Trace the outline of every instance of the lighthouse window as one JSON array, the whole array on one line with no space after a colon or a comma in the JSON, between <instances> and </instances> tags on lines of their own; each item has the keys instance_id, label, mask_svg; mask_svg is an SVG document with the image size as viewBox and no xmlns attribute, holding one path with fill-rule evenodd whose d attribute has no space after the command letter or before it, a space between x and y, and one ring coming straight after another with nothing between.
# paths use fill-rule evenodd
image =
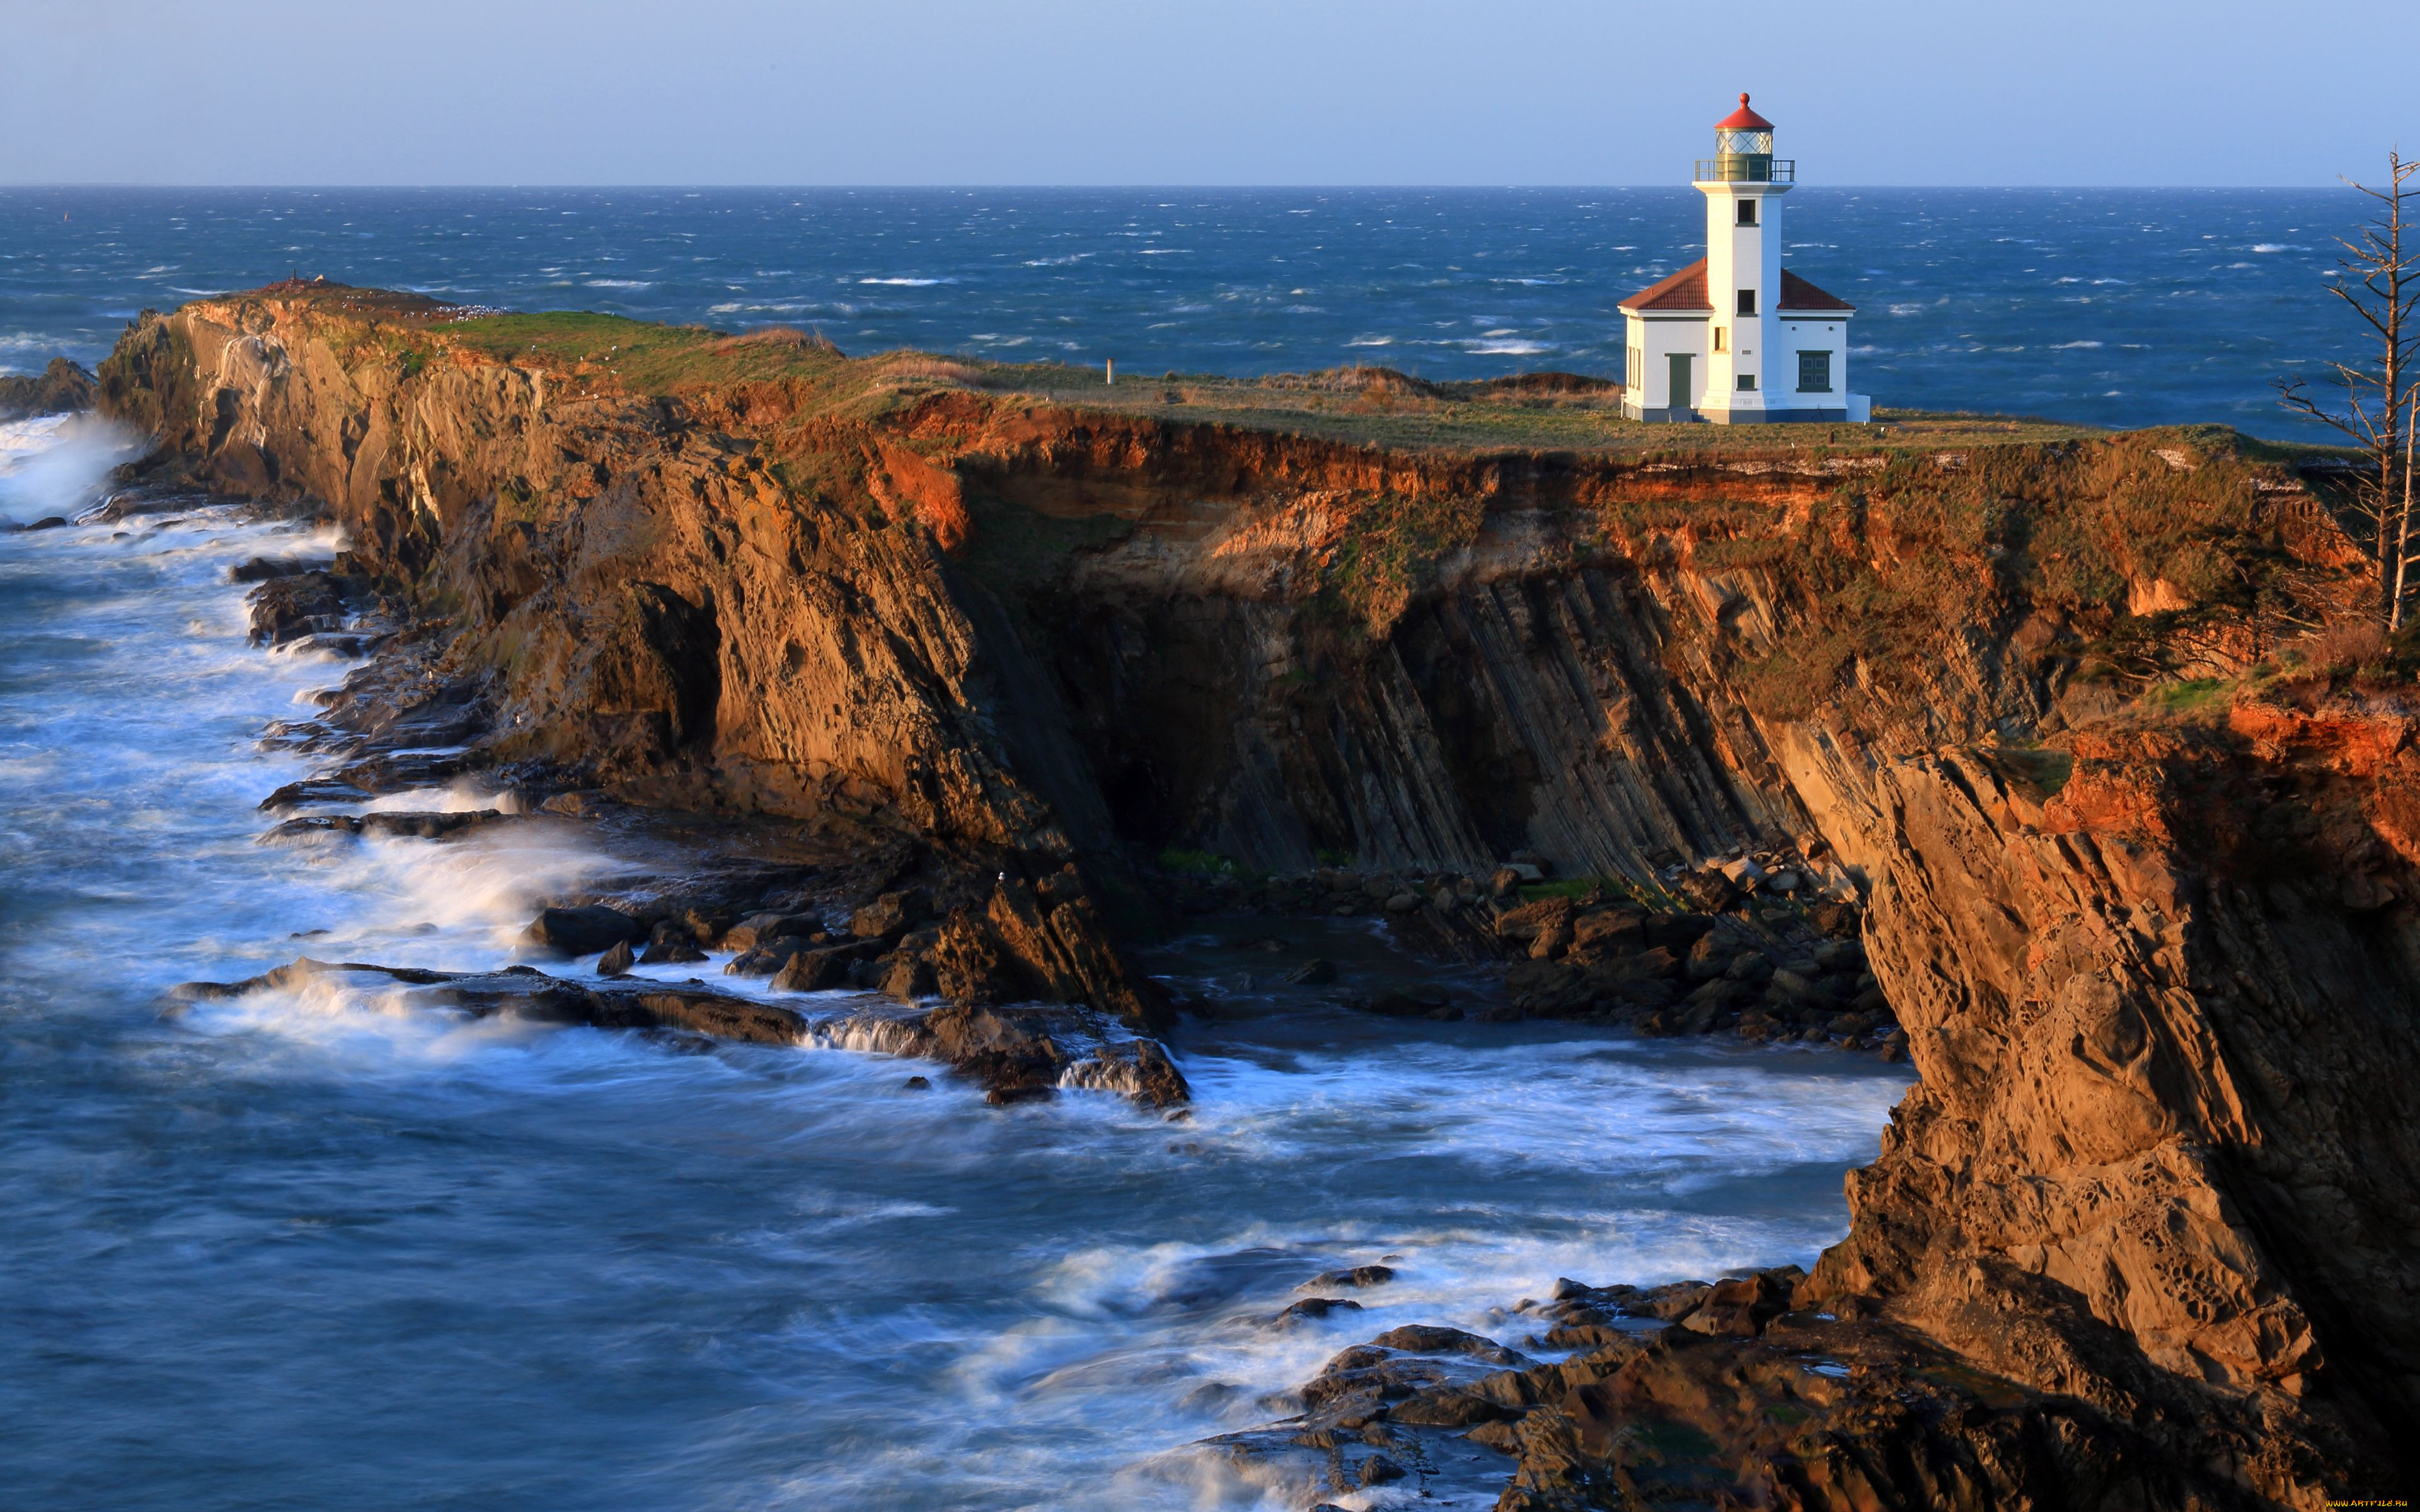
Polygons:
<instances>
[{"instance_id":1,"label":"lighthouse window","mask_svg":"<svg viewBox=\"0 0 2420 1512\"><path fill-rule=\"evenodd\" d=\"M1751 316L1757 314L1757 300L1756 291L1752 289L1742 289L1737 292L1737 314L1742 316Z\"/></svg>"},{"instance_id":2,"label":"lighthouse window","mask_svg":"<svg viewBox=\"0 0 2420 1512\"><path fill-rule=\"evenodd\" d=\"M1727 328L1717 326L1713 328L1713 350L1716 352L1727 351Z\"/></svg>"},{"instance_id":3,"label":"lighthouse window","mask_svg":"<svg viewBox=\"0 0 2420 1512\"><path fill-rule=\"evenodd\" d=\"M1828 393L1832 391L1831 364L1832 353L1827 350L1803 350L1798 353L1798 391L1804 393Z\"/></svg>"},{"instance_id":4,"label":"lighthouse window","mask_svg":"<svg viewBox=\"0 0 2420 1512\"><path fill-rule=\"evenodd\" d=\"M1755 374L1743 373L1738 376L1738 389L1742 392L1754 392L1757 388L1757 378Z\"/></svg>"},{"instance_id":5,"label":"lighthouse window","mask_svg":"<svg viewBox=\"0 0 2420 1512\"><path fill-rule=\"evenodd\" d=\"M1755 226L1758 223L1758 202L1750 198L1744 198L1738 201L1737 224L1744 226Z\"/></svg>"}]
</instances>

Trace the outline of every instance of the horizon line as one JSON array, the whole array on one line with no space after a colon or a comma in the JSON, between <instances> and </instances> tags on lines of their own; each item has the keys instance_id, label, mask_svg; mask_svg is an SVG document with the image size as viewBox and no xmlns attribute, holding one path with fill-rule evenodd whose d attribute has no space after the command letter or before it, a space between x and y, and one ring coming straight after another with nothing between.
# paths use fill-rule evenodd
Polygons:
<instances>
[{"instance_id":1,"label":"horizon line","mask_svg":"<svg viewBox=\"0 0 2420 1512\"><path fill-rule=\"evenodd\" d=\"M995 193L1409 192L1513 192L1535 191L1622 192L1691 188L1688 180L1621 184L1562 182L1513 183L1447 182L1280 183L1216 182L1186 183L969 183L578 182L332 182L196 183L128 180L30 180L19 182L0 181L0 192L95 190L181 192L683 192L847 193L869 192ZM2335 184L2019 183L1978 184L1858 183L1801 183L1796 187L1860 191L2042 191L2202 193L2310 191L2349 187L2341 178Z\"/></svg>"}]
</instances>

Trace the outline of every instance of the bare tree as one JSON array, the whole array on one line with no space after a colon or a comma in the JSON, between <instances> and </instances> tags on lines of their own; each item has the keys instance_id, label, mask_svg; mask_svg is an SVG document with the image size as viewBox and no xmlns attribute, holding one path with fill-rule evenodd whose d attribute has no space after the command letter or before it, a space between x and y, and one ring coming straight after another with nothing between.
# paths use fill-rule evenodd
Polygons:
<instances>
[{"instance_id":1,"label":"bare tree","mask_svg":"<svg viewBox=\"0 0 2420 1512\"><path fill-rule=\"evenodd\" d=\"M2339 240L2347 255L2337 260L2344 274L2331 287L2366 325L2375 354L2368 362L2331 362L2345 402L2340 411L2319 401L2304 379L2278 379L2275 385L2285 407L2335 428L2367 455L2368 464L2352 489L2351 511L2375 555L2382 622L2390 631L2400 627L2408 594L2417 586L2411 473L2415 420L2420 420L2420 382L2414 382L2414 336L2420 336L2420 227L2415 227L2407 202L2420 198L2420 162L2390 150L2385 188L2346 181L2378 204L2354 239Z\"/></svg>"}]
</instances>

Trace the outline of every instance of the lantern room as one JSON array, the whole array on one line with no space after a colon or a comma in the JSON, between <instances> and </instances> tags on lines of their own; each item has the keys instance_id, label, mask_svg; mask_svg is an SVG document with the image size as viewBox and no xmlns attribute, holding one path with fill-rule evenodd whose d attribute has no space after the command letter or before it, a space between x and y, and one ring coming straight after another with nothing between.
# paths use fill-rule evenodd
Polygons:
<instances>
[{"instance_id":1,"label":"lantern room","mask_svg":"<svg viewBox=\"0 0 2420 1512\"><path fill-rule=\"evenodd\" d=\"M1774 124L1750 108L1748 93L1741 93L1739 108L1715 125L1715 157L1698 161L1696 177L1699 182L1790 182L1794 177L1794 162L1774 158Z\"/></svg>"}]
</instances>

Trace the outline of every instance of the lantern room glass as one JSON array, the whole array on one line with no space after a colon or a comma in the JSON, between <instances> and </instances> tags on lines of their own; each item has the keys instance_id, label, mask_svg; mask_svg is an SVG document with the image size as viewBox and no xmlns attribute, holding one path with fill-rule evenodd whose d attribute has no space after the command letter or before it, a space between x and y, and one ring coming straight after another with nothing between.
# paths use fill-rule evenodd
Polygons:
<instances>
[{"instance_id":1,"label":"lantern room glass","mask_svg":"<svg viewBox=\"0 0 2420 1512\"><path fill-rule=\"evenodd\" d=\"M1794 176L1794 163L1773 157L1774 133L1771 129L1717 129L1715 132L1716 157L1699 160L1697 177L1699 181L1747 182L1789 182Z\"/></svg>"},{"instance_id":2,"label":"lantern room glass","mask_svg":"<svg viewBox=\"0 0 2420 1512\"><path fill-rule=\"evenodd\" d=\"M1718 130L1716 133L1715 178L1722 181L1770 181L1773 177L1774 132L1769 129Z\"/></svg>"}]
</instances>

